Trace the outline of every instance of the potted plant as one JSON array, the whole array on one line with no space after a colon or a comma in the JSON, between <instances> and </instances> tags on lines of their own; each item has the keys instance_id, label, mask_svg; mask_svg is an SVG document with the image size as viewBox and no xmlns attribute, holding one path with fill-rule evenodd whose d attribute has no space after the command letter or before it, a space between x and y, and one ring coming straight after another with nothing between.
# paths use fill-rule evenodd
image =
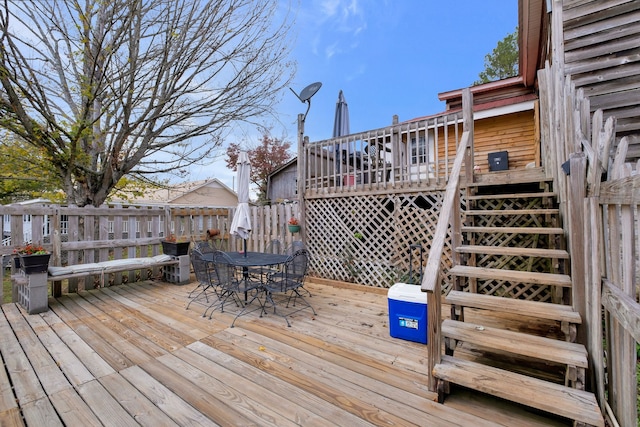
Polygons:
<instances>
[{"instance_id":1,"label":"potted plant","mask_svg":"<svg viewBox=\"0 0 640 427\"><path fill-rule=\"evenodd\" d=\"M298 219L294 217L291 217L288 221L288 228L291 233L296 233L300 231L300 227Z\"/></svg>"},{"instance_id":2,"label":"potted plant","mask_svg":"<svg viewBox=\"0 0 640 427\"><path fill-rule=\"evenodd\" d=\"M47 272L50 256L51 255L43 246L34 244L27 244L26 246L15 249L14 253L18 255L20 262L20 267L24 270L25 274L29 274Z\"/></svg>"},{"instance_id":3,"label":"potted plant","mask_svg":"<svg viewBox=\"0 0 640 427\"><path fill-rule=\"evenodd\" d=\"M189 250L190 243L185 237L177 238L174 234L170 234L167 238L161 241L162 246L164 254L174 256L178 256L187 255Z\"/></svg>"}]
</instances>

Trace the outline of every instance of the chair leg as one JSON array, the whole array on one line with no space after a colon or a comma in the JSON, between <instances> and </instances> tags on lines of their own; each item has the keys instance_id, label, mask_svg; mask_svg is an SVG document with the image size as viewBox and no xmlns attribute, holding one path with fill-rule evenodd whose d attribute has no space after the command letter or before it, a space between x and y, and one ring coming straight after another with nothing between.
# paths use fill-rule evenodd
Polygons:
<instances>
[{"instance_id":1,"label":"chair leg","mask_svg":"<svg viewBox=\"0 0 640 427\"><path fill-rule=\"evenodd\" d=\"M274 300L271 292L267 291L266 294L264 307L265 306L268 299L271 303L273 307L273 313L283 318L286 322L288 327L292 327L289 321L288 320L287 315L282 314L277 311L276 304ZM266 310L265 313L266 315Z\"/></svg>"},{"instance_id":2,"label":"chair leg","mask_svg":"<svg viewBox=\"0 0 640 427\"><path fill-rule=\"evenodd\" d=\"M205 301L205 303L209 303L209 296L207 293L211 287L212 289L214 285L206 285L200 284L193 290L189 293L189 296L190 300L185 309L188 310L191 304L194 302L199 300L200 296L204 295ZM202 288L202 289L195 297L191 297L192 294L200 288ZM212 291L212 292L217 293L215 289L215 287Z\"/></svg>"},{"instance_id":3,"label":"chair leg","mask_svg":"<svg viewBox=\"0 0 640 427\"><path fill-rule=\"evenodd\" d=\"M218 304L214 303L208 307L203 314L205 318L208 311L211 310L208 317L211 319L216 309L219 308L221 312L224 312L224 306L228 299L230 298L235 301L237 307L242 306L242 302L235 291L223 291L219 296L217 303Z\"/></svg>"},{"instance_id":4,"label":"chair leg","mask_svg":"<svg viewBox=\"0 0 640 427\"><path fill-rule=\"evenodd\" d=\"M293 298L293 304L292 304L295 308L296 304L296 299L300 298L306 306L300 309L301 310L305 309L307 307L311 309L314 315L317 315L314 308L308 303L304 297L300 294L299 289L291 289L291 293L290 293L288 298L286 307L288 308L291 301Z\"/></svg>"},{"instance_id":5,"label":"chair leg","mask_svg":"<svg viewBox=\"0 0 640 427\"><path fill-rule=\"evenodd\" d=\"M230 327L233 328L237 319L244 314L248 314L255 311L259 309L261 310L260 316L261 318L265 311L264 304L260 300L260 294L267 291L263 290L257 290L256 294L249 301L245 303L243 308L235 317ZM258 300L259 307L253 310L246 312L247 308L254 300Z\"/></svg>"}]
</instances>

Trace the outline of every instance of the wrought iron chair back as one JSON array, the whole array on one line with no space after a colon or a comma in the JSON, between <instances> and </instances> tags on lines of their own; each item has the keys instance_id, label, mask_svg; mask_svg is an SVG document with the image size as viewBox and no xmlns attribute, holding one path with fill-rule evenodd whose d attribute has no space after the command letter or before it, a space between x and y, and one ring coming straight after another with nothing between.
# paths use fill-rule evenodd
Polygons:
<instances>
[{"instance_id":1,"label":"wrought iron chair back","mask_svg":"<svg viewBox=\"0 0 640 427\"><path fill-rule=\"evenodd\" d=\"M191 249L190 259L198 285L198 286L189 293L188 297L191 299L185 308L188 309L193 302L200 303L209 304L212 297L219 297L219 282L213 270L213 266L204 259L202 253L197 248Z\"/></svg>"},{"instance_id":2,"label":"wrought iron chair back","mask_svg":"<svg viewBox=\"0 0 640 427\"><path fill-rule=\"evenodd\" d=\"M238 294L242 293L245 295L249 292L257 289L260 284L249 280L248 276L243 274L238 269L226 253L222 251L215 251L213 254L213 264L217 277L221 291L218 303L212 305L205 311L205 315L210 309L209 316L210 319L216 308L220 308L223 313L224 305L230 298L235 302L238 307L243 306L242 299Z\"/></svg>"},{"instance_id":3,"label":"wrought iron chair back","mask_svg":"<svg viewBox=\"0 0 640 427\"><path fill-rule=\"evenodd\" d=\"M281 243L280 240L276 239L272 239L269 244L266 252L274 254L280 254L283 248Z\"/></svg>"},{"instance_id":4,"label":"wrought iron chair back","mask_svg":"<svg viewBox=\"0 0 640 427\"><path fill-rule=\"evenodd\" d=\"M213 247L209 241L197 241L199 242L195 242L195 249L199 250L201 254L210 253L211 253L215 252L216 248L214 246Z\"/></svg>"},{"instance_id":5,"label":"wrought iron chair back","mask_svg":"<svg viewBox=\"0 0 640 427\"><path fill-rule=\"evenodd\" d=\"M294 255L297 251L304 250L305 248L304 242L299 240L296 240L291 243L283 252L283 254Z\"/></svg>"}]
</instances>

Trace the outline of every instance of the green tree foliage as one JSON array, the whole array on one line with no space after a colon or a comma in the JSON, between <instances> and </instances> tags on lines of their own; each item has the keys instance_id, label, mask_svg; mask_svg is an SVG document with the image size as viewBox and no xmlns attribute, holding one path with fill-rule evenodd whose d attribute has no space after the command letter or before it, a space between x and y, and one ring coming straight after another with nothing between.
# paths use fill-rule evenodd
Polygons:
<instances>
[{"instance_id":1,"label":"green tree foliage","mask_svg":"<svg viewBox=\"0 0 640 427\"><path fill-rule=\"evenodd\" d=\"M270 135L268 129L263 129L261 138L257 145L246 149L251 165L251 171L250 180L258 188L258 201L263 203L267 202L267 182L268 177L271 173L291 159L289 151L291 144L282 138L275 138ZM243 149L240 144L230 143L227 149L227 156L226 161L227 167L235 171L237 170L237 163L239 152Z\"/></svg>"},{"instance_id":2,"label":"green tree foliage","mask_svg":"<svg viewBox=\"0 0 640 427\"><path fill-rule=\"evenodd\" d=\"M0 127L19 137L51 164L56 180L69 202L81 206L102 204L124 176L143 179L162 173L179 174L191 165L211 165L222 140L222 135L237 122L254 122L274 113L276 103L292 77L296 67L289 61L291 14L284 13L278 2L267 0L80 0L0 0Z\"/></svg>"},{"instance_id":3,"label":"green tree foliage","mask_svg":"<svg viewBox=\"0 0 640 427\"><path fill-rule=\"evenodd\" d=\"M8 204L31 199L45 198L53 202L58 202L64 200L64 195L57 190L60 186L55 173L43 150L34 150L32 146L24 141L4 133L0 138L0 204Z\"/></svg>"},{"instance_id":4,"label":"green tree foliage","mask_svg":"<svg viewBox=\"0 0 640 427\"><path fill-rule=\"evenodd\" d=\"M479 80L473 83L475 85L503 79L516 76L518 75L519 55L518 36L518 28L514 32L508 35L498 43L491 53L485 56L485 69L479 73Z\"/></svg>"}]
</instances>

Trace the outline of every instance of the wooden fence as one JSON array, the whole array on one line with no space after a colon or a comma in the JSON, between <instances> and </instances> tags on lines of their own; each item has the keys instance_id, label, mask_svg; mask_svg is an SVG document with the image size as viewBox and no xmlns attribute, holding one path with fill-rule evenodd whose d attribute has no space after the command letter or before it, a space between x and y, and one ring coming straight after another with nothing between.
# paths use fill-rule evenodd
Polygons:
<instances>
[{"instance_id":1,"label":"wooden fence","mask_svg":"<svg viewBox=\"0 0 640 427\"><path fill-rule=\"evenodd\" d=\"M591 284L589 293L585 296L587 306L593 321L589 323L590 352L593 356L593 377L599 397L604 404L603 410L616 419L621 426L638 426L637 381L637 350L640 339L640 307L638 293L640 230L638 222L638 206L640 202L640 181L639 164L633 171L630 164L623 164L628 142L623 138L610 171L610 179L600 186L599 192L584 199L585 225L585 264L589 266L585 273L585 281Z\"/></svg>"},{"instance_id":2,"label":"wooden fence","mask_svg":"<svg viewBox=\"0 0 640 427\"><path fill-rule=\"evenodd\" d=\"M602 113L599 109L593 114L590 129L591 141L577 122L575 133L585 153L571 155L570 196L570 216L581 219L574 222L574 256L571 261L579 267L585 292L575 296L575 302L585 310L585 324L581 335L585 337L591 359L590 369L592 386L598 397L603 413L623 426L638 425L638 404L637 351L640 340L639 260L640 246L640 225L638 221L638 206L640 202L640 162L633 164L625 162L630 138L625 136L618 141L615 156L609 156L609 148L615 139L615 121L612 116L603 124ZM602 172L607 173L607 181L601 182Z\"/></svg>"},{"instance_id":3,"label":"wooden fence","mask_svg":"<svg viewBox=\"0 0 640 427\"><path fill-rule=\"evenodd\" d=\"M548 65L539 72L543 153L559 197L571 259L572 303L584 320L576 339L586 345L589 353L590 389L596 393L602 411L611 421L611 425L638 426L638 362L637 351L640 341L640 304L638 279L640 275L640 229L638 206L640 202L640 162L633 164L625 162L631 136L616 139L616 120L612 116L604 122L602 111L598 110L591 114L589 101L581 90L576 90L570 76L565 78L561 60L556 60L553 66ZM615 147L615 155L610 155Z\"/></svg>"},{"instance_id":4,"label":"wooden fence","mask_svg":"<svg viewBox=\"0 0 640 427\"><path fill-rule=\"evenodd\" d=\"M3 244L0 248L3 266L13 268L11 260L16 249L30 242L41 245L52 254L50 265L59 266L83 264L118 259L157 255L161 253L161 240L170 233L186 239L204 235L205 229L223 227L229 215L229 209L204 209L166 208L158 206L132 206L110 205L99 208L49 205L14 205L0 207L0 213L3 217L2 226ZM83 287L93 287L92 278L70 280L66 285L70 292ZM136 272L114 274L109 283L115 284L147 277L138 277ZM9 275L3 274L3 301L6 296L4 290ZM56 284L52 290L55 295L61 293L60 284Z\"/></svg>"}]
</instances>

